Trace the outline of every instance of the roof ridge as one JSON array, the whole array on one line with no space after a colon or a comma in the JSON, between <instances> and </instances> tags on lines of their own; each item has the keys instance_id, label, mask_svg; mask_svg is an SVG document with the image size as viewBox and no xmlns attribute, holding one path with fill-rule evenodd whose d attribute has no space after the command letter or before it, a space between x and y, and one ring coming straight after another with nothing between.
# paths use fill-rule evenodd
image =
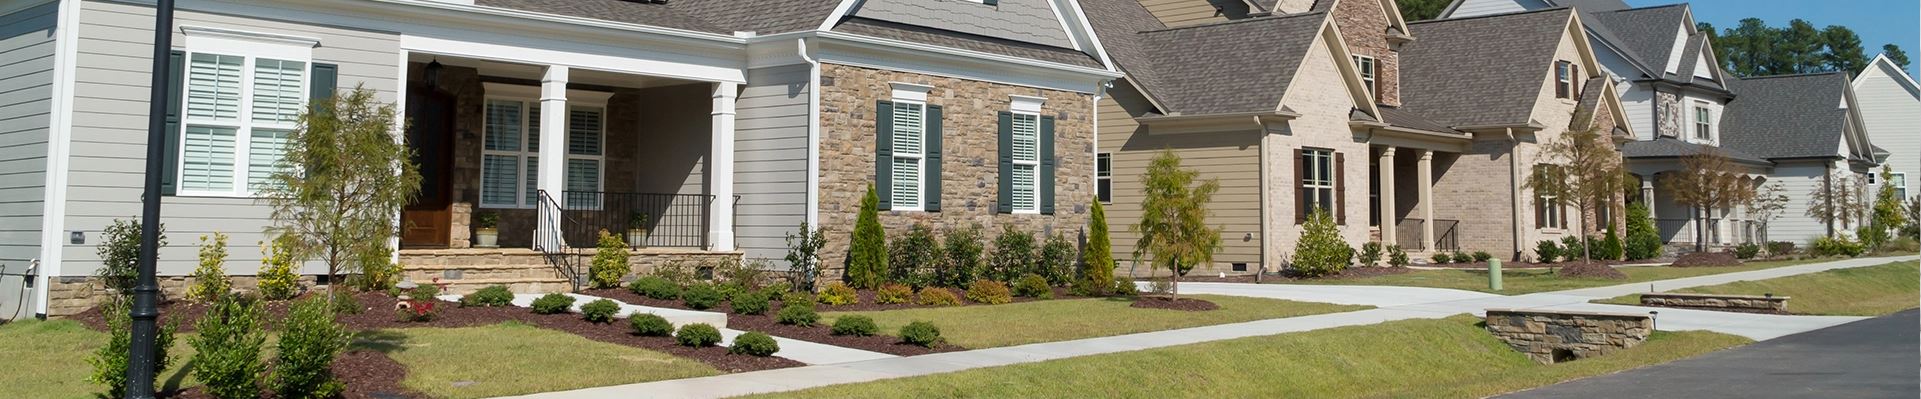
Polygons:
<instances>
[{"instance_id":1,"label":"roof ridge","mask_svg":"<svg viewBox=\"0 0 1921 399\"><path fill-rule=\"evenodd\" d=\"M1842 74L1844 71L1827 71L1823 72L1812 72L1792 74L1786 74L1759 76L1741 77L1740 80L1756 80L1782 78L1811 77L1823 75L1835 75Z\"/></svg>"},{"instance_id":2,"label":"roof ridge","mask_svg":"<svg viewBox=\"0 0 1921 399\"><path fill-rule=\"evenodd\" d=\"M1197 28L1210 27L1253 22L1263 22L1274 19L1283 19L1301 16L1326 14L1326 11L1313 11L1304 13L1281 15L1273 15L1262 17L1246 18L1235 20L1220 21L1200 24L1145 30L1136 33L1152 33Z\"/></svg>"},{"instance_id":3,"label":"roof ridge","mask_svg":"<svg viewBox=\"0 0 1921 399\"><path fill-rule=\"evenodd\" d=\"M1463 17L1439 19L1433 19L1420 21L1408 22L1407 25L1425 24L1482 19L1512 16L1568 10L1572 10L1572 8L1565 6L1556 6L1541 9L1479 15Z\"/></svg>"},{"instance_id":4,"label":"roof ridge","mask_svg":"<svg viewBox=\"0 0 1921 399\"><path fill-rule=\"evenodd\" d=\"M1644 11L1664 8L1688 6L1690 3L1683 2L1681 3L1677 3L1651 6L1637 7L1633 7L1621 9L1596 12L1599 13L1621 12L1632 11Z\"/></svg>"}]
</instances>

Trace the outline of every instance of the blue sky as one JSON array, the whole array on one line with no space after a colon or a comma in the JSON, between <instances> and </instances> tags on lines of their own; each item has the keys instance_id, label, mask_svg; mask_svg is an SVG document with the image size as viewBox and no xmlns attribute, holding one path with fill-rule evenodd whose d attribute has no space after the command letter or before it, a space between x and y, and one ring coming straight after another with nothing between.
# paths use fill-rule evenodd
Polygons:
<instances>
[{"instance_id":1,"label":"blue sky","mask_svg":"<svg viewBox=\"0 0 1921 399\"><path fill-rule=\"evenodd\" d=\"M1818 28L1833 25L1847 26L1861 36L1864 49L1870 59L1880 53L1883 44L1892 43L1900 46L1913 62L1909 67L1909 73L1914 76L1921 67L1921 1L1911 0L1689 0L1696 22L1709 22L1719 29L1737 26L1739 20L1751 17L1762 19L1771 26L1780 27L1797 18L1807 20ZM1630 4L1636 7L1680 3L1673 0L1626 0Z\"/></svg>"}]
</instances>

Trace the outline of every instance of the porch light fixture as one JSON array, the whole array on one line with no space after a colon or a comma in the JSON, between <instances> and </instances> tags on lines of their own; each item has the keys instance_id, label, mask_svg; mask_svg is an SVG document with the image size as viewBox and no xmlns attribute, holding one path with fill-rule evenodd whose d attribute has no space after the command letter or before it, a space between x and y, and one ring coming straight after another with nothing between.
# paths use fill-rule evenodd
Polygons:
<instances>
[{"instance_id":1,"label":"porch light fixture","mask_svg":"<svg viewBox=\"0 0 1921 399\"><path fill-rule=\"evenodd\" d=\"M438 87L439 74L444 66L435 59L424 67L423 74L423 79L426 87L430 89L434 89Z\"/></svg>"}]
</instances>

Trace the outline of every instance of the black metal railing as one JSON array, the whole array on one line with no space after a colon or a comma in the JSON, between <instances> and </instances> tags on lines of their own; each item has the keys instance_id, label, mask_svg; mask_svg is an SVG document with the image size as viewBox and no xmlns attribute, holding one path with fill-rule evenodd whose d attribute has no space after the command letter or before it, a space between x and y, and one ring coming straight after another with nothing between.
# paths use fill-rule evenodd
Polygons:
<instances>
[{"instance_id":1,"label":"black metal railing","mask_svg":"<svg viewBox=\"0 0 1921 399\"><path fill-rule=\"evenodd\" d=\"M1433 229L1435 237L1431 240L1423 239L1425 219L1401 219L1395 226L1396 241L1407 251L1435 250L1444 251L1459 251L1458 238L1458 220L1435 219Z\"/></svg>"},{"instance_id":2,"label":"black metal railing","mask_svg":"<svg viewBox=\"0 0 1921 399\"><path fill-rule=\"evenodd\" d=\"M1424 245L1422 237L1424 233L1423 228L1425 220L1419 219L1402 219L1396 223L1393 234L1395 234L1396 242L1406 251L1421 251L1427 249L1427 245Z\"/></svg>"},{"instance_id":3,"label":"black metal railing","mask_svg":"<svg viewBox=\"0 0 1921 399\"><path fill-rule=\"evenodd\" d=\"M1690 224L1693 219L1683 218L1655 218L1658 234L1667 242L1694 242L1696 233Z\"/></svg>"},{"instance_id":4,"label":"black metal railing","mask_svg":"<svg viewBox=\"0 0 1921 399\"><path fill-rule=\"evenodd\" d=\"M563 234L567 226L578 225L563 211L555 212L564 208L544 190L538 190L537 225L532 246L534 250L540 252L549 264L555 268L558 274L570 282L573 292L578 292L582 283L579 266L579 257L571 248Z\"/></svg>"},{"instance_id":5,"label":"black metal railing","mask_svg":"<svg viewBox=\"0 0 1921 399\"><path fill-rule=\"evenodd\" d=\"M1436 236L1434 240L1434 245L1437 250L1446 251L1460 251L1461 249L1458 243L1458 220L1438 219L1434 219L1435 224L1434 229Z\"/></svg>"},{"instance_id":6,"label":"black metal railing","mask_svg":"<svg viewBox=\"0 0 1921 399\"><path fill-rule=\"evenodd\" d=\"M565 191L562 196L565 200L560 208L571 221L561 228L562 237L568 245L576 247L596 247L600 231L606 231L622 239L630 248L665 247L704 248L708 246L709 210L714 197L710 195L647 193L621 193L578 191Z\"/></svg>"}]
</instances>

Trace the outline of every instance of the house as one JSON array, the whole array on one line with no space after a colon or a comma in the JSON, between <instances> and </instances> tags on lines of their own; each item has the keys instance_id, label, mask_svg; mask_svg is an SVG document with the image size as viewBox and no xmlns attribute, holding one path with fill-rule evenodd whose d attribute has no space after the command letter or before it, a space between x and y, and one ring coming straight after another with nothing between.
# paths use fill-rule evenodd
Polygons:
<instances>
[{"instance_id":1,"label":"house","mask_svg":"<svg viewBox=\"0 0 1921 399\"><path fill-rule=\"evenodd\" d=\"M177 292L194 266L194 237L220 231L232 236L227 268L241 287L251 286L270 213L253 189L274 169L292 119L311 101L360 87L402 110L411 122L403 133L423 176L422 190L402 214L397 258L412 280L439 279L458 292L501 283L520 291L555 291L579 276L568 261L550 264L546 255L578 259L603 229L633 242L636 266L735 259L778 259L786 253L785 237L804 223L829 228L828 264L838 267L861 195L870 184L878 186L890 232L921 222L941 228L969 225L1071 235L1085 224L1094 189L1095 98L1103 82L1119 77L1074 0L1004 0L998 2L651 0L379 0L229 2L181 0L172 31L176 129L169 130L162 217L172 242L159 253L164 289ZM34 314L71 314L87 307L102 295L89 277L101 264L94 251L105 225L140 214L154 9L150 4L87 0L0 2L8 56L25 55L24 73L6 75L5 127L1 139L0 226L0 300ZM476 248L480 215L497 218L498 248ZM301 273L318 274L323 267L308 263Z\"/></svg>"},{"instance_id":2,"label":"house","mask_svg":"<svg viewBox=\"0 0 1921 399\"><path fill-rule=\"evenodd\" d=\"M1850 218L1855 223L1825 223L1810 215L1809 207L1822 208L1817 202L1834 196L1816 196L1817 191L1853 190L1853 199L1872 195L1867 183L1879 170L1860 104L1846 72L1830 72L1813 74L1734 78L1729 85L1741 98L1728 106L1726 125L1734 134L1725 136L1723 147L1765 158L1773 164L1764 177L1768 184L1779 184L1789 199L1780 217L1764 223L1764 240L1796 242L1805 246L1815 237L1851 235L1868 213L1864 208Z\"/></svg>"},{"instance_id":3,"label":"house","mask_svg":"<svg viewBox=\"0 0 1921 399\"><path fill-rule=\"evenodd\" d=\"M1866 69L1856 74L1852 83L1860 113L1867 135L1875 145L1886 150L1887 156L1883 163L1892 168L1892 176L1886 181L1877 183L1892 185L1903 200L1921 195L1921 191L1909 190L1908 176L1921 177L1921 111L1921 89L1907 72L1883 54L1876 57Z\"/></svg>"}]
</instances>

